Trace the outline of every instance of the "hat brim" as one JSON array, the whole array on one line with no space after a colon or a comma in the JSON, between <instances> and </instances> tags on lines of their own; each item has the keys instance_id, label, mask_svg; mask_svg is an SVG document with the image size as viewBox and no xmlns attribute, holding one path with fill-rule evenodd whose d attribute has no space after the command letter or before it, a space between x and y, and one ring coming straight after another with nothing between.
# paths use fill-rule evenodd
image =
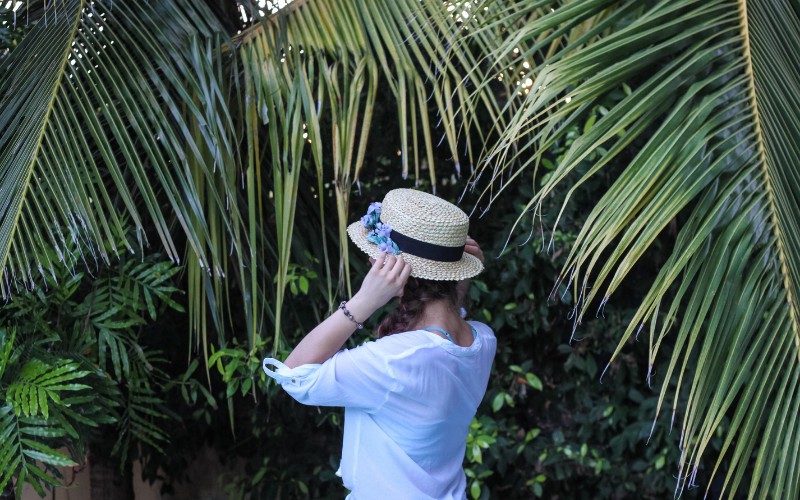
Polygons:
<instances>
[{"instance_id":1,"label":"hat brim","mask_svg":"<svg viewBox=\"0 0 800 500\"><path fill-rule=\"evenodd\" d=\"M483 265L477 257L464 252L460 260L452 262L445 262L426 259L407 253L402 253L404 260L410 264L412 269L411 276L424 279L439 281L456 281L471 278L479 274L483 269ZM350 238L357 247L372 258L376 258L380 253L376 245L367 240L368 231L359 220L348 226L347 231Z\"/></svg>"}]
</instances>

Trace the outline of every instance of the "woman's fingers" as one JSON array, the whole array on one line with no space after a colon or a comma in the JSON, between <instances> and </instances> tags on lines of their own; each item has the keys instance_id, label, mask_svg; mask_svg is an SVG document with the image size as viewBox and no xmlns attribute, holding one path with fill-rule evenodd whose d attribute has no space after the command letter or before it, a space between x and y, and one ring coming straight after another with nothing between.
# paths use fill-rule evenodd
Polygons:
<instances>
[{"instance_id":1,"label":"woman's fingers","mask_svg":"<svg viewBox=\"0 0 800 500\"><path fill-rule=\"evenodd\" d=\"M359 294L373 306L377 308L383 305L394 297L401 295L405 285L411 272L411 267L405 260L402 255L388 255L381 252L374 261L359 290Z\"/></svg>"},{"instance_id":2,"label":"woman's fingers","mask_svg":"<svg viewBox=\"0 0 800 500\"><path fill-rule=\"evenodd\" d=\"M475 240L468 236L466 239L465 248L465 252L476 257L483 263L484 261L484 256L482 250L478 244Z\"/></svg>"},{"instance_id":3,"label":"woman's fingers","mask_svg":"<svg viewBox=\"0 0 800 500\"><path fill-rule=\"evenodd\" d=\"M376 259L372 262L372 268L380 272L385 275L393 269L397 264L399 260L397 256L381 252Z\"/></svg>"},{"instance_id":4,"label":"woman's fingers","mask_svg":"<svg viewBox=\"0 0 800 500\"><path fill-rule=\"evenodd\" d=\"M372 269L379 269L382 267L386 257L386 253L382 252L380 252L377 257L378 258L372 259L370 259L372 265Z\"/></svg>"},{"instance_id":5,"label":"woman's fingers","mask_svg":"<svg viewBox=\"0 0 800 500\"><path fill-rule=\"evenodd\" d=\"M401 296L412 270L411 266L401 255L395 258L394 264L391 270L387 276L387 280L395 287L394 296Z\"/></svg>"},{"instance_id":6,"label":"woman's fingers","mask_svg":"<svg viewBox=\"0 0 800 500\"><path fill-rule=\"evenodd\" d=\"M412 271L412 266L407 262L403 259L403 265L401 269L399 277L401 285L400 287L404 287ZM402 288L401 289L402 294Z\"/></svg>"},{"instance_id":7,"label":"woman's fingers","mask_svg":"<svg viewBox=\"0 0 800 500\"><path fill-rule=\"evenodd\" d=\"M400 272L405 261L402 257L394 255L388 255L383 268L383 273L388 279L392 279L397 276Z\"/></svg>"},{"instance_id":8,"label":"woman's fingers","mask_svg":"<svg viewBox=\"0 0 800 500\"><path fill-rule=\"evenodd\" d=\"M406 263L403 257L401 256L390 255L391 260L387 261L386 267L388 271L398 276L403 267Z\"/></svg>"},{"instance_id":9,"label":"woman's fingers","mask_svg":"<svg viewBox=\"0 0 800 500\"><path fill-rule=\"evenodd\" d=\"M387 255L386 261L382 269L382 273L388 281L389 286L395 286L399 287L398 293L401 292L410 274L411 270L410 264L406 261L402 255Z\"/></svg>"}]
</instances>

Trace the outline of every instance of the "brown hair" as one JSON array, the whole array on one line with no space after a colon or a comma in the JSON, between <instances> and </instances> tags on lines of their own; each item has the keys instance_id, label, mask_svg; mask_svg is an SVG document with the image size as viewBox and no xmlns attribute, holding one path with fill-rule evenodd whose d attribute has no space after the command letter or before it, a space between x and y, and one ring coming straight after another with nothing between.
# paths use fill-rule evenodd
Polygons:
<instances>
[{"instance_id":1,"label":"brown hair","mask_svg":"<svg viewBox=\"0 0 800 500\"><path fill-rule=\"evenodd\" d=\"M408 331L421 316L427 303L444 299L450 302L453 307L457 307L459 301L457 287L458 281L436 281L419 278L409 277L397 306L379 325L377 332L378 338L402 332Z\"/></svg>"}]
</instances>

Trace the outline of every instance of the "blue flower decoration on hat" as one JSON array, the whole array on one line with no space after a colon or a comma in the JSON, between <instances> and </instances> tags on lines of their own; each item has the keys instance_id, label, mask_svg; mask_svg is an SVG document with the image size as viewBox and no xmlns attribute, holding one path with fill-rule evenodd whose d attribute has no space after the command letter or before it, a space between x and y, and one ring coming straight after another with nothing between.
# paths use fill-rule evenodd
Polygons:
<instances>
[{"instance_id":1,"label":"blue flower decoration on hat","mask_svg":"<svg viewBox=\"0 0 800 500\"><path fill-rule=\"evenodd\" d=\"M380 222L381 202L372 202L369 207L366 215L361 218L361 224L370 231L367 236L367 240L377 245L379 251L389 254L400 254L401 252L396 244L392 241L390 237L392 229L390 225Z\"/></svg>"}]
</instances>

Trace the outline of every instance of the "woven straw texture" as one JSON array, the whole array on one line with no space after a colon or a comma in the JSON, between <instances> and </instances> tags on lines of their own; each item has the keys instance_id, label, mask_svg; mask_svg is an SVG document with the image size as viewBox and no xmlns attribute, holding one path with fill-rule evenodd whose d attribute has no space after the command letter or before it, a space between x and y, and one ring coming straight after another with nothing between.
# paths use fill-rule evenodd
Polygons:
<instances>
[{"instance_id":1,"label":"woven straw texture","mask_svg":"<svg viewBox=\"0 0 800 500\"><path fill-rule=\"evenodd\" d=\"M386 194L381 207L381 222L388 224L396 231L414 239L441 246L460 247L464 245L467 237L469 222L467 215L456 206L431 194L411 189L395 189ZM457 262L443 262L424 259L403 251L402 256L412 267L411 276L438 281L450 281L470 278L480 273L484 269L479 259L466 253ZM376 258L379 254L377 246L367 240L368 230L358 221L347 227L348 235L357 246L371 257Z\"/></svg>"}]
</instances>

